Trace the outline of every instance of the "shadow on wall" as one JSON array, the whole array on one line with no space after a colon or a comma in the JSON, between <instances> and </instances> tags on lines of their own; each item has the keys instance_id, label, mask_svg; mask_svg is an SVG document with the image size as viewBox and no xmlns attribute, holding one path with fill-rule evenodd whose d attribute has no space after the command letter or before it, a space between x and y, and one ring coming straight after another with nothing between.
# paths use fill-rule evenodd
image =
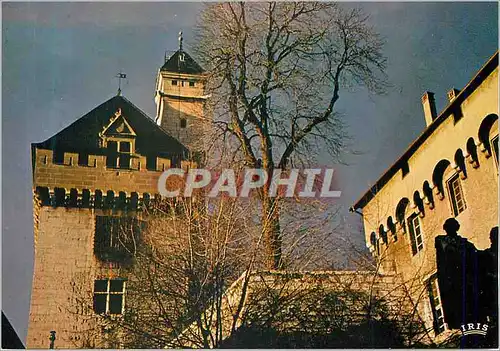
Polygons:
<instances>
[{"instance_id":1,"label":"shadow on wall","mask_svg":"<svg viewBox=\"0 0 500 351\"><path fill-rule=\"evenodd\" d=\"M443 225L446 235L437 236L435 240L438 282L441 295L444 314L444 318L449 327L453 329L460 329L464 334L461 347L498 347L498 230L498 226L491 229L490 234L491 247L483 251L477 250L473 243L457 234L461 224L454 218L448 218ZM477 334L482 331L487 333L483 335ZM466 332L473 332L469 337Z\"/></svg>"}]
</instances>

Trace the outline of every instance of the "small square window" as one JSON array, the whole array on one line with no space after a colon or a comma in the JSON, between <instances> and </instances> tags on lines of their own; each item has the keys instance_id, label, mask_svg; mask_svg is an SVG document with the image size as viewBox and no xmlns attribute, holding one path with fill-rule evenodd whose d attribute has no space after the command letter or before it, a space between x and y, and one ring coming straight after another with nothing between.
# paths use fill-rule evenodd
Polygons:
<instances>
[{"instance_id":1,"label":"small square window","mask_svg":"<svg viewBox=\"0 0 500 351\"><path fill-rule=\"evenodd\" d=\"M177 86L178 82L177 80L172 80L171 83L173 86Z\"/></svg>"},{"instance_id":2,"label":"small square window","mask_svg":"<svg viewBox=\"0 0 500 351\"><path fill-rule=\"evenodd\" d=\"M195 87L195 82L194 81L190 81L189 84L190 87Z\"/></svg>"},{"instance_id":3,"label":"small square window","mask_svg":"<svg viewBox=\"0 0 500 351\"><path fill-rule=\"evenodd\" d=\"M125 292L125 280L121 279L108 279L102 280L103 279L94 281L93 309L97 314L122 314L123 312Z\"/></svg>"}]
</instances>

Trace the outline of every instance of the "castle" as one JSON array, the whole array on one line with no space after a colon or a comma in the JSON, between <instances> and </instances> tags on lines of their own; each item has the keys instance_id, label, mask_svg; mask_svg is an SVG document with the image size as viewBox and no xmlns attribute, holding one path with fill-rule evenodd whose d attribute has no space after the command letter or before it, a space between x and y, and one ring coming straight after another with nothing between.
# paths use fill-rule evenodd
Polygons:
<instances>
[{"instance_id":1,"label":"castle","mask_svg":"<svg viewBox=\"0 0 500 351\"><path fill-rule=\"evenodd\" d=\"M410 285L414 301L421 301L417 311L423 316L437 341L445 339L451 333L443 307L443 297L438 284L436 258L435 237L444 233L443 222L453 216L460 224L459 234L475 245L478 250L492 249L496 253L495 242L490 242L490 231L498 225L498 113L499 109L498 90L498 51L485 64L462 90L452 89L448 92L448 104L441 113L437 115L433 93L427 91L422 98L423 109L427 127L396 162L364 193L351 209L362 215L364 226L366 245L377 261L381 272L397 274Z\"/></svg>"},{"instance_id":2,"label":"castle","mask_svg":"<svg viewBox=\"0 0 500 351\"><path fill-rule=\"evenodd\" d=\"M145 223L146 212L158 199L158 179L162 171L170 167L189 167L190 152L196 148L203 135L205 94L204 89L205 79L204 70L182 49L182 38L180 47L170 58L166 58L157 75L155 98L157 109L156 123L119 93L44 142L32 144L32 167L33 171L35 258L27 343L27 348L70 348L90 346L79 334L85 327L85 320L71 308L75 306L75 291L79 289L91 292L88 303L98 313L121 315L124 309L127 285L122 266L128 256L120 242L118 227L126 225L138 236Z\"/></svg>"},{"instance_id":3,"label":"castle","mask_svg":"<svg viewBox=\"0 0 500 351\"><path fill-rule=\"evenodd\" d=\"M117 228L127 225L137 237L147 224L148 212L160 198L158 194L158 179L162 171L170 167L190 168L192 152L203 148L205 122L207 118L204 71L182 47L182 40L180 47L158 71L155 91L156 117L154 121L121 95L115 96L97 107L46 141L32 145L35 239L35 262L27 343L27 348L69 348L97 346L82 338L82 331L88 327L82 313L74 312L78 290L89 291L87 304L96 312L119 317L125 310L127 285L126 268L129 253L123 247ZM382 278L380 290L406 286L417 315L422 316L435 341L446 338L451 332L447 326L436 276L435 237L442 233L442 224L448 217L456 217L462 225L460 233L482 250L489 247L488 231L498 223L498 52L481 69L461 91L454 89L449 92L449 105L437 115L432 92L424 94L422 100L427 127L405 152L353 206L352 211L362 210L367 246L377 261ZM358 286L368 285L374 272L368 274L327 272L323 275L351 281L359 279ZM272 280L275 272L266 272L263 276Z\"/></svg>"}]
</instances>

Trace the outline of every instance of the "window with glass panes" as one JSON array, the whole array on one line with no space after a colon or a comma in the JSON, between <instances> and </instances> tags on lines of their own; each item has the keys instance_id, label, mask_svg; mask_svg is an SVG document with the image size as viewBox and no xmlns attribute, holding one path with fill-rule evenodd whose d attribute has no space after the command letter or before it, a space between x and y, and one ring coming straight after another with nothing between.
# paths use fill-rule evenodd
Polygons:
<instances>
[{"instance_id":1,"label":"window with glass panes","mask_svg":"<svg viewBox=\"0 0 500 351\"><path fill-rule=\"evenodd\" d=\"M448 181L448 185L453 212L454 216L456 216L462 212L466 209L466 205L458 174L456 174Z\"/></svg>"},{"instance_id":2,"label":"window with glass panes","mask_svg":"<svg viewBox=\"0 0 500 351\"><path fill-rule=\"evenodd\" d=\"M125 287L126 281L123 279L100 279L94 281L93 309L97 314L123 314L125 298Z\"/></svg>"},{"instance_id":3,"label":"window with glass panes","mask_svg":"<svg viewBox=\"0 0 500 351\"><path fill-rule=\"evenodd\" d=\"M428 292L432 311L433 317L433 325L435 333L438 334L442 332L446 329L443 311L440 294L437 277L433 276L428 282Z\"/></svg>"},{"instance_id":4,"label":"window with glass panes","mask_svg":"<svg viewBox=\"0 0 500 351\"><path fill-rule=\"evenodd\" d=\"M423 239L422 230L418 215L414 214L408 218L408 223L412 250L412 254L415 255L420 251L423 249Z\"/></svg>"}]
</instances>

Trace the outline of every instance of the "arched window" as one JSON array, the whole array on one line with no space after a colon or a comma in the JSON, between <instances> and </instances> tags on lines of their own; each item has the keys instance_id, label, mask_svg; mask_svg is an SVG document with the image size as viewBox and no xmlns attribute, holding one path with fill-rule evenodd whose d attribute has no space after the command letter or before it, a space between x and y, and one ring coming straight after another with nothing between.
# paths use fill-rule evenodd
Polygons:
<instances>
[{"instance_id":1,"label":"arched window","mask_svg":"<svg viewBox=\"0 0 500 351\"><path fill-rule=\"evenodd\" d=\"M444 187L443 180L444 174L450 163L448 160L443 159L438 162L434 168L433 174L432 176L432 180L434 184L437 188L438 189L439 199L443 199L444 197Z\"/></svg>"},{"instance_id":2,"label":"arched window","mask_svg":"<svg viewBox=\"0 0 500 351\"><path fill-rule=\"evenodd\" d=\"M409 203L409 202L408 198L402 198L399 202L396 208L396 220L399 222L404 233L406 232L405 215L406 210Z\"/></svg>"},{"instance_id":3,"label":"arched window","mask_svg":"<svg viewBox=\"0 0 500 351\"><path fill-rule=\"evenodd\" d=\"M423 192L428 202L430 208L433 209L434 207L434 201L432 189L428 181L425 181L423 184Z\"/></svg>"},{"instance_id":4,"label":"arched window","mask_svg":"<svg viewBox=\"0 0 500 351\"><path fill-rule=\"evenodd\" d=\"M494 124L498 119L498 116L495 114L491 114L487 116L486 116L481 123L478 133L478 137L480 142L481 142L485 151L487 151L487 155L490 156L492 152L492 150L490 140L490 132Z\"/></svg>"},{"instance_id":5,"label":"arched window","mask_svg":"<svg viewBox=\"0 0 500 351\"><path fill-rule=\"evenodd\" d=\"M479 162L477 150L477 147L475 143L474 138L470 137L467 141L466 146L467 152L469 155L469 161L472 165L473 169L479 167Z\"/></svg>"},{"instance_id":6,"label":"arched window","mask_svg":"<svg viewBox=\"0 0 500 351\"><path fill-rule=\"evenodd\" d=\"M454 159L456 165L457 165L459 170L462 174L462 178L465 179L467 176L467 174L465 162L465 158L461 149L458 149L455 154Z\"/></svg>"}]
</instances>

